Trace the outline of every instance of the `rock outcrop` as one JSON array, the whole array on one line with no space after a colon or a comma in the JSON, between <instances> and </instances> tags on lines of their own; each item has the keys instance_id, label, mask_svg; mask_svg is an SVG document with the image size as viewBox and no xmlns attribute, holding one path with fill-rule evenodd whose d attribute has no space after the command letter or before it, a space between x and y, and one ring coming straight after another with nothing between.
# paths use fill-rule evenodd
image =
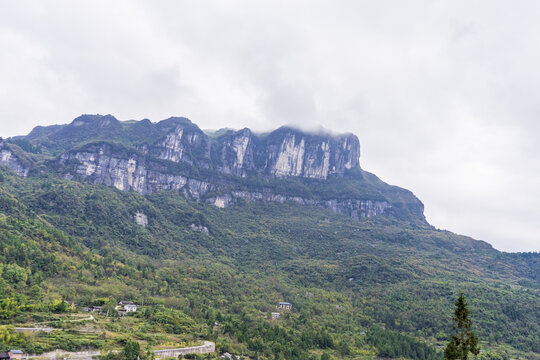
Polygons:
<instances>
[{"instance_id":1,"label":"rock outcrop","mask_svg":"<svg viewBox=\"0 0 540 360\"><path fill-rule=\"evenodd\" d=\"M1 137L0 140L0 164L6 166L18 175L22 177L26 177L29 171L29 167L24 165L5 142Z\"/></svg>"},{"instance_id":2,"label":"rock outcrop","mask_svg":"<svg viewBox=\"0 0 540 360\"><path fill-rule=\"evenodd\" d=\"M256 139L248 128L236 132L230 131L219 137L219 141L214 144L212 148L212 156L215 161L217 171L228 174L244 177L251 171L255 170L255 149Z\"/></svg>"},{"instance_id":3,"label":"rock outcrop","mask_svg":"<svg viewBox=\"0 0 540 360\"><path fill-rule=\"evenodd\" d=\"M287 127L283 127L273 132L269 135L260 152L264 154L266 159L265 167L267 172L279 177L294 176L319 179L327 179L329 175L337 174L342 175L348 170L359 168L360 146L357 136L350 134L335 136L327 134L309 134Z\"/></svg>"}]
</instances>

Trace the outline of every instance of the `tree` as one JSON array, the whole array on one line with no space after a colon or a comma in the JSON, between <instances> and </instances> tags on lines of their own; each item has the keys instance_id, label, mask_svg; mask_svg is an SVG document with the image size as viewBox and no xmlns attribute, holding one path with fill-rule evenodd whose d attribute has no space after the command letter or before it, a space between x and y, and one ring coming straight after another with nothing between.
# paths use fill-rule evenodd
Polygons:
<instances>
[{"instance_id":1,"label":"tree","mask_svg":"<svg viewBox=\"0 0 540 360\"><path fill-rule=\"evenodd\" d=\"M136 360L139 358L140 354L140 346L138 342L130 340L127 340L122 353L122 360Z\"/></svg>"},{"instance_id":2,"label":"tree","mask_svg":"<svg viewBox=\"0 0 540 360\"><path fill-rule=\"evenodd\" d=\"M145 351L145 356L146 360L155 360L155 355L150 346L148 345L147 344Z\"/></svg>"},{"instance_id":3,"label":"tree","mask_svg":"<svg viewBox=\"0 0 540 360\"><path fill-rule=\"evenodd\" d=\"M478 341L477 337L472 331L472 322L469 318L469 313L468 304L462 292L455 303L455 310L452 319L455 322L453 327L456 332L452 337L445 349L444 355L446 360L467 360L468 358L469 352L475 355L475 356L479 354Z\"/></svg>"}]
</instances>

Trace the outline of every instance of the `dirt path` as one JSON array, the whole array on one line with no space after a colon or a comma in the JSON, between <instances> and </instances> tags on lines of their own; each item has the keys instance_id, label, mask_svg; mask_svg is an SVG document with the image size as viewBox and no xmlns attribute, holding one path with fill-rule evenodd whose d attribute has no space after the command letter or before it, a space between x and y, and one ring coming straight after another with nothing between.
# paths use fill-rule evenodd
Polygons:
<instances>
[{"instance_id":1,"label":"dirt path","mask_svg":"<svg viewBox=\"0 0 540 360\"><path fill-rule=\"evenodd\" d=\"M51 332L55 330L61 331L64 329L59 328L45 327L41 327L37 326L35 327L17 327L16 326L15 331L20 332L37 332L42 331L47 332ZM95 320L95 319L92 314L87 318L83 318L79 319L69 320L69 322L78 322ZM34 324L37 325L41 323L39 323Z\"/></svg>"}]
</instances>

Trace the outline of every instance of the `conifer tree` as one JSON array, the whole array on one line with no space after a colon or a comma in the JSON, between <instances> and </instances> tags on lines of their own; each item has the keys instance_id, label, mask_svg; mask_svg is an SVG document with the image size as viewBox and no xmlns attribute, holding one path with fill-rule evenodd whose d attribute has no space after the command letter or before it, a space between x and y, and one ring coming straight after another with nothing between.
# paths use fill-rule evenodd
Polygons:
<instances>
[{"instance_id":1,"label":"conifer tree","mask_svg":"<svg viewBox=\"0 0 540 360\"><path fill-rule=\"evenodd\" d=\"M445 360L467 360L470 352L476 356L479 354L478 341L477 337L472 331L472 322L469 318L469 311L467 302L462 292L455 303L455 310L452 319L454 322L454 329L456 332L446 346L444 354Z\"/></svg>"}]
</instances>

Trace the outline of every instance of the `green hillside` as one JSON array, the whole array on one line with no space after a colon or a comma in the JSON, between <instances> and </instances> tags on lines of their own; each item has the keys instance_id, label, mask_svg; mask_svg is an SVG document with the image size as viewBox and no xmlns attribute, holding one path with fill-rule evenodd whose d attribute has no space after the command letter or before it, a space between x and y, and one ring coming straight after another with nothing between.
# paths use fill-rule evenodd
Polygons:
<instances>
[{"instance_id":1,"label":"green hillside","mask_svg":"<svg viewBox=\"0 0 540 360\"><path fill-rule=\"evenodd\" d=\"M58 347L70 350L96 348L109 349L120 348L129 337L151 347L196 343L201 340L215 340L219 352L228 352L266 359L318 359L325 354L336 358L355 359L382 357L420 359L441 359L435 347L444 345L450 336L453 302L460 291L470 300L471 315L486 359L540 359L540 307L539 254L507 254L496 251L489 244L435 229L426 224L410 223L387 217L354 219L319 208L289 203L241 203L225 209L189 201L176 192L166 191L144 196L134 192L61 180L46 175L21 179L3 167L0 174L0 302L0 345L3 349L18 346L29 352L44 352ZM10 325L48 324L65 330L45 334L15 335ZM77 308L99 304L110 310L93 321L78 323L69 321L82 315ZM143 307L134 315L116 319L113 307L120 300L132 300ZM289 301L294 307L277 320L270 319L279 301ZM137 212L145 214L149 222L145 228L133 219Z\"/></svg>"}]
</instances>

